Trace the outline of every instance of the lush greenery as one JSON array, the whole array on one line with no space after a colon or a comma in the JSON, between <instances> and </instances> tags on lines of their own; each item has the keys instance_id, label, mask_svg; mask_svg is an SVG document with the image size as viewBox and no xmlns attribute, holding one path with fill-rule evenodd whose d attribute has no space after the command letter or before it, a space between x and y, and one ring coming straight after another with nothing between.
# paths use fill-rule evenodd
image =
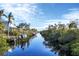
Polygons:
<instances>
[{"instance_id":1,"label":"lush greenery","mask_svg":"<svg viewBox=\"0 0 79 59\"><path fill-rule=\"evenodd\" d=\"M51 51L55 50L60 53L58 54L61 55L76 55L77 56L78 55L79 57L79 28L78 30L76 21L72 21L67 25L59 23L57 26L57 24L53 25L49 25L48 29L46 30L44 30L40 32L45 39L45 40L44 44L50 48L51 48Z\"/></svg>"},{"instance_id":2,"label":"lush greenery","mask_svg":"<svg viewBox=\"0 0 79 59\"><path fill-rule=\"evenodd\" d=\"M17 26L14 24L16 27L9 27L9 24L13 24L13 20L15 20L13 14L12 16L12 12L10 12L10 13L6 15L5 13L4 15L4 10L0 10L0 55L4 55L4 51L5 52L9 49L10 49L11 46L9 46L15 44L15 42L14 41L10 41L9 38L9 37L13 37L12 36L19 38L17 37L20 36L22 34L26 34L27 36L27 37L20 40L16 40L16 44L18 45L25 42L25 43L28 42L31 37L35 35L34 33L38 32L37 31L36 29L30 29L30 24L25 23L21 23L18 25ZM8 19L7 20L5 25L4 20L2 20L2 16L4 16Z\"/></svg>"}]
</instances>

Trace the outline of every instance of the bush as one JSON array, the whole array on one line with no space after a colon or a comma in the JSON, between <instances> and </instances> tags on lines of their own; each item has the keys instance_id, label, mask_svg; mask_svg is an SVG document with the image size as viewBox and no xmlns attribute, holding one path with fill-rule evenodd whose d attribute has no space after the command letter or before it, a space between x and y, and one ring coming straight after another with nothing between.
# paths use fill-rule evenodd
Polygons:
<instances>
[{"instance_id":1,"label":"bush","mask_svg":"<svg viewBox=\"0 0 79 59\"><path fill-rule=\"evenodd\" d=\"M79 39L77 39L75 40L70 43L71 55L78 56L79 56Z\"/></svg>"},{"instance_id":2,"label":"bush","mask_svg":"<svg viewBox=\"0 0 79 59\"><path fill-rule=\"evenodd\" d=\"M8 48L7 38L5 38L1 36L0 37L0 55L3 55L5 51L7 51L9 47Z\"/></svg>"},{"instance_id":3,"label":"bush","mask_svg":"<svg viewBox=\"0 0 79 59\"><path fill-rule=\"evenodd\" d=\"M59 38L59 42L63 44L65 44L71 42L71 41L76 39L76 33L74 31L70 30L71 31L64 32L62 36Z\"/></svg>"}]
</instances>

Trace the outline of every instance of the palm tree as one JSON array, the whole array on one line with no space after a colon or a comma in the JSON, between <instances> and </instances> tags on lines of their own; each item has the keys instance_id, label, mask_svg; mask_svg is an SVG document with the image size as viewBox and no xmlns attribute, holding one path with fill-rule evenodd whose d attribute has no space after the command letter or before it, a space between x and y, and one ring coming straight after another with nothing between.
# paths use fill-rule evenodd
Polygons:
<instances>
[{"instance_id":1,"label":"palm tree","mask_svg":"<svg viewBox=\"0 0 79 59\"><path fill-rule=\"evenodd\" d=\"M4 28L4 25L2 21L2 17L1 19L2 16L8 17L4 14L4 9L0 10L0 27L1 33Z\"/></svg>"},{"instance_id":2,"label":"palm tree","mask_svg":"<svg viewBox=\"0 0 79 59\"><path fill-rule=\"evenodd\" d=\"M13 22L11 21L15 19L14 18L12 14L12 12L10 12L8 16L8 38L9 36L9 24Z\"/></svg>"},{"instance_id":3,"label":"palm tree","mask_svg":"<svg viewBox=\"0 0 79 59\"><path fill-rule=\"evenodd\" d=\"M3 16L8 17L4 14L4 10L0 10L0 22L1 20L1 16Z\"/></svg>"}]
</instances>

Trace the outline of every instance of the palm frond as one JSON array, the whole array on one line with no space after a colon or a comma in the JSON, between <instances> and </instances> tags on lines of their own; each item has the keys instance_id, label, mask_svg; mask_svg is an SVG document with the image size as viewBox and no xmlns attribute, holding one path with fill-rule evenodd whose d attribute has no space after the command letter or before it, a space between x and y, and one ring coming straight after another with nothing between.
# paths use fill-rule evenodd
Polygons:
<instances>
[{"instance_id":1,"label":"palm frond","mask_svg":"<svg viewBox=\"0 0 79 59\"><path fill-rule=\"evenodd\" d=\"M5 16L7 19L7 17L4 13L3 16Z\"/></svg>"}]
</instances>

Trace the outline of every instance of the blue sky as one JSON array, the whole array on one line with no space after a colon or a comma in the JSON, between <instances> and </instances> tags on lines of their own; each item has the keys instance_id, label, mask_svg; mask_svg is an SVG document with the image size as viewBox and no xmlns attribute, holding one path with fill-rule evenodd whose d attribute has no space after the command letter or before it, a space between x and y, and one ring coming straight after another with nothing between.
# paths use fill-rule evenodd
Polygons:
<instances>
[{"instance_id":1,"label":"blue sky","mask_svg":"<svg viewBox=\"0 0 79 59\"><path fill-rule=\"evenodd\" d=\"M39 30L45 29L49 24L54 24L60 22L65 24L69 23L69 21L77 19L79 19L79 4L77 3L73 3L75 4L71 3L67 4L69 3L35 3L37 4L31 3L32 4L26 3L15 3L17 4L13 3L14 4L9 3L5 4L6 3L1 3L0 5L0 9L4 9L6 14L9 14L7 13L12 12L14 16L15 20L15 21L12 22L15 23L17 25L22 22L26 22L31 24L31 28L35 28ZM7 20L6 18L5 20Z\"/></svg>"}]
</instances>

